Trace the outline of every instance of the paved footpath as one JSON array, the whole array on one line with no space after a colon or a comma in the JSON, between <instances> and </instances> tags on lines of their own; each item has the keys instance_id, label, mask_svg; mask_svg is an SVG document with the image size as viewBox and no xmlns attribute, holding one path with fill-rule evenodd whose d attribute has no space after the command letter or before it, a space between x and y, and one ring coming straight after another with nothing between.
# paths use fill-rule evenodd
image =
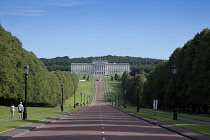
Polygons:
<instances>
[{"instance_id":1,"label":"paved footpath","mask_svg":"<svg viewBox=\"0 0 210 140\"><path fill-rule=\"evenodd\" d=\"M17 135L11 139L18 140L24 140L28 139L33 140L40 140L45 139L54 140L58 139L86 140L140 140L154 140L187 140L188 138L163 128L158 125L153 124L138 118L139 117L131 114L127 114L123 112L109 106L105 104L104 95L103 82L97 82L97 89L96 100L95 104L74 114L70 115L65 115L58 120L28 132L21 135L15 134Z\"/></svg>"}]
</instances>

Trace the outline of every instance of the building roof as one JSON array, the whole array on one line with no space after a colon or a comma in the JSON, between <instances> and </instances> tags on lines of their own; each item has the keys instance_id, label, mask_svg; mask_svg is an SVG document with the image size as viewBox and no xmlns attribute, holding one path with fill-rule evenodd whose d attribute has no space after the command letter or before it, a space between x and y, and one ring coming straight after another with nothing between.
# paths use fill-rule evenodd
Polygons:
<instances>
[{"instance_id":1,"label":"building roof","mask_svg":"<svg viewBox=\"0 0 210 140\"><path fill-rule=\"evenodd\" d=\"M108 63L108 60L93 60L92 62L93 64L96 63Z\"/></svg>"}]
</instances>

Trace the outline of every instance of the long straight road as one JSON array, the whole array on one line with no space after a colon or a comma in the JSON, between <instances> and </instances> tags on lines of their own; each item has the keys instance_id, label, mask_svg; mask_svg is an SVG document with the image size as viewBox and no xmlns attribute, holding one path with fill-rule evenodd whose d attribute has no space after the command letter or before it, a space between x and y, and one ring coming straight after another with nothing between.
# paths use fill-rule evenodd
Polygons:
<instances>
[{"instance_id":1,"label":"long straight road","mask_svg":"<svg viewBox=\"0 0 210 140\"><path fill-rule=\"evenodd\" d=\"M104 95L104 88L102 81L97 82L96 96L96 100L95 104L73 115L44 126L35 130L21 135L12 139L17 140L25 140L23 139L38 140L46 139L53 140L59 139L66 140L64 139L73 140L148 140L184 140L188 139L184 137L164 129L144 121L128 115L117 110L105 104Z\"/></svg>"}]
</instances>

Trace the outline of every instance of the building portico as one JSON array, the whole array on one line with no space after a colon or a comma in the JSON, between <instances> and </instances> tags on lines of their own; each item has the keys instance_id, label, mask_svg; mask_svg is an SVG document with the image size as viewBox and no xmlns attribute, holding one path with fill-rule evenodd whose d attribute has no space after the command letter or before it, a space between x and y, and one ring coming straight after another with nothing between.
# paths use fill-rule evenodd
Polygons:
<instances>
[{"instance_id":1,"label":"building portico","mask_svg":"<svg viewBox=\"0 0 210 140\"><path fill-rule=\"evenodd\" d=\"M72 63L71 66L71 73L82 74L96 74L103 75L116 74L122 74L126 71L130 71L130 67L129 63L108 63L108 60L93 60L92 63Z\"/></svg>"}]
</instances>

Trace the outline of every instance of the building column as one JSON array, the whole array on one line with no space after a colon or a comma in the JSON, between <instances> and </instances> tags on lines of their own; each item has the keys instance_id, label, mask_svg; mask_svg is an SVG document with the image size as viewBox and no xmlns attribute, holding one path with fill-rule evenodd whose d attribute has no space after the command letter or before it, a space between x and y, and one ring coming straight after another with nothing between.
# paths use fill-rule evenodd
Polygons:
<instances>
[{"instance_id":1,"label":"building column","mask_svg":"<svg viewBox=\"0 0 210 140\"><path fill-rule=\"evenodd\" d=\"M107 65L105 65L105 74L107 74Z\"/></svg>"},{"instance_id":2,"label":"building column","mask_svg":"<svg viewBox=\"0 0 210 140\"><path fill-rule=\"evenodd\" d=\"M103 70L102 74L106 73L105 72L105 65L103 65Z\"/></svg>"}]
</instances>

